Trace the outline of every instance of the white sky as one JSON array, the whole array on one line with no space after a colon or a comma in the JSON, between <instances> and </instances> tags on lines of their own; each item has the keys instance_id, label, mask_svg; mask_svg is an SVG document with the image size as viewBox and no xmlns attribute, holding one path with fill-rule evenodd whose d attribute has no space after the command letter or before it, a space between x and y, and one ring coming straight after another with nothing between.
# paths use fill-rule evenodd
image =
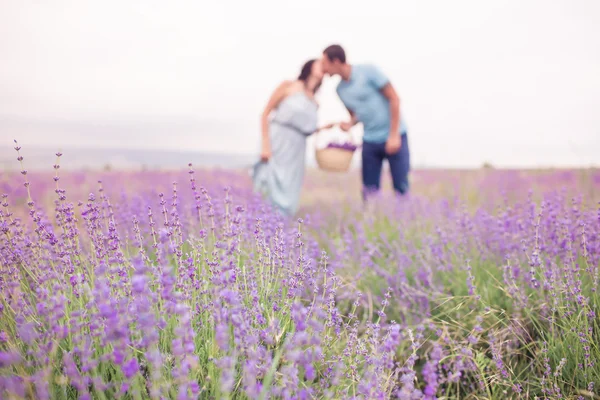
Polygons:
<instances>
[{"instance_id":1,"label":"white sky","mask_svg":"<svg viewBox=\"0 0 600 400\"><path fill-rule=\"evenodd\" d=\"M271 91L282 79L294 78L305 59L320 56L323 47L338 41L346 48L350 62L373 62L389 75L400 95L409 131L413 161L415 165L476 166L487 160L499 166L600 165L600 0L508 1L405 1L377 0L335 1L331 0L143 1L43 1L0 0L0 146L9 146L15 137L25 144L64 146L143 147L253 153L258 147L260 113ZM334 93L335 79L324 83L320 95L322 123L346 118L346 112Z\"/></svg>"}]
</instances>

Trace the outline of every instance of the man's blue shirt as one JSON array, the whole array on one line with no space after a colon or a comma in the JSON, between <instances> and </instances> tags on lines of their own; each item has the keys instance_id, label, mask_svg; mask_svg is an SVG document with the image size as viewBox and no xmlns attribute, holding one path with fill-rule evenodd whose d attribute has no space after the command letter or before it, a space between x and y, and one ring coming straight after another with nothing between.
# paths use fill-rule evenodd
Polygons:
<instances>
[{"instance_id":1,"label":"man's blue shirt","mask_svg":"<svg viewBox=\"0 0 600 400\"><path fill-rule=\"evenodd\" d=\"M336 89L338 95L347 108L353 112L358 120L363 124L364 132L363 142L380 143L387 141L390 131L390 116L389 101L380 91L389 81L387 77L375 66L367 64L360 65L352 65L351 74L348 81L342 79ZM402 113L400 116L400 133L406 133L406 126Z\"/></svg>"}]
</instances>

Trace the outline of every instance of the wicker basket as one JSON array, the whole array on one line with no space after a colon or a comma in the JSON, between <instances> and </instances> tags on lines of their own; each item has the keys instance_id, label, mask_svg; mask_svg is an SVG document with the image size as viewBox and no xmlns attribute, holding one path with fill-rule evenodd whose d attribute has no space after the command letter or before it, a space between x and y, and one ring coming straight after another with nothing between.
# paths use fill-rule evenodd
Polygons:
<instances>
[{"instance_id":1,"label":"wicker basket","mask_svg":"<svg viewBox=\"0 0 600 400\"><path fill-rule=\"evenodd\" d=\"M354 153L354 151L337 148L324 148L322 149L316 149L315 154L317 163L320 169L333 172L345 172L349 170Z\"/></svg>"}]
</instances>

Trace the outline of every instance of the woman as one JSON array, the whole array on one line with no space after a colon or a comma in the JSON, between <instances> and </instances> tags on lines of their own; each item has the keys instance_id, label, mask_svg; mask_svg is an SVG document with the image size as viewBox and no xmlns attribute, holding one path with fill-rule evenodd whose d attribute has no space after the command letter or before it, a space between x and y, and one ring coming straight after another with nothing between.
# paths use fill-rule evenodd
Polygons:
<instances>
[{"instance_id":1,"label":"woman","mask_svg":"<svg viewBox=\"0 0 600 400\"><path fill-rule=\"evenodd\" d=\"M262 136L261 159L255 166L253 173L254 189L267 195L270 200L284 215L291 216L297 211L304 174L305 164L306 139L312 134L322 129L332 128L332 124L317 129L317 115L318 105L315 99L315 94L322 82L323 74L320 60L309 60L303 67L297 79L293 81L285 81L279 85L271 96L262 115ZM273 118L269 121L270 113L275 110Z\"/></svg>"}]
</instances>

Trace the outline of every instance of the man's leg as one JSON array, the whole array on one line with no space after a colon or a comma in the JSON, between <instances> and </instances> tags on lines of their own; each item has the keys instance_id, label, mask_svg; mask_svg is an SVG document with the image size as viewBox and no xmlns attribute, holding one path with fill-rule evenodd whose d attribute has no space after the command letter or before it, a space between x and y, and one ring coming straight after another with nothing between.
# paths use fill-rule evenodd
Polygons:
<instances>
[{"instance_id":1,"label":"man's leg","mask_svg":"<svg viewBox=\"0 0 600 400\"><path fill-rule=\"evenodd\" d=\"M390 166L390 170L394 189L397 194L405 195L409 189L409 182L408 177L410 169L410 152L408 144L408 139L406 134L401 135L401 148L397 153L387 157Z\"/></svg>"},{"instance_id":2,"label":"man's leg","mask_svg":"<svg viewBox=\"0 0 600 400\"><path fill-rule=\"evenodd\" d=\"M364 142L362 150L362 169L363 191L363 200L366 200L367 195L371 193L379 190L380 186L381 173L383 160L385 156L385 144L371 143Z\"/></svg>"}]
</instances>

